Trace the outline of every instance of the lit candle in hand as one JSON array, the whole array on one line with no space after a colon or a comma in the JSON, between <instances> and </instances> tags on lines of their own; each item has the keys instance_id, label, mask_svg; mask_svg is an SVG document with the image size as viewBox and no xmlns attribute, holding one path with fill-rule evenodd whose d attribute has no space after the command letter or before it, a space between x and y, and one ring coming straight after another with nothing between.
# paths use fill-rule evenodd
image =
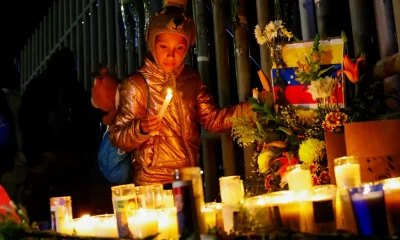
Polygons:
<instances>
[{"instance_id":1,"label":"lit candle in hand","mask_svg":"<svg viewBox=\"0 0 400 240\"><path fill-rule=\"evenodd\" d=\"M164 115L169 104L173 96L172 91L171 89L167 89L167 94L163 104L160 110L158 116L159 114L160 119L163 118L163 114Z\"/></svg>"}]
</instances>

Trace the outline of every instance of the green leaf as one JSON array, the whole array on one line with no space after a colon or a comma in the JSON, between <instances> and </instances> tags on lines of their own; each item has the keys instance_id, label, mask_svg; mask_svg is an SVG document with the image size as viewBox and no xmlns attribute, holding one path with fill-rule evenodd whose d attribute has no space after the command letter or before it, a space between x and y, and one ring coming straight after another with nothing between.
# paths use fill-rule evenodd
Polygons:
<instances>
[{"instance_id":1,"label":"green leaf","mask_svg":"<svg viewBox=\"0 0 400 240\"><path fill-rule=\"evenodd\" d=\"M282 131L288 135L292 135L293 133L290 129L285 127L279 126L278 129Z\"/></svg>"},{"instance_id":2,"label":"green leaf","mask_svg":"<svg viewBox=\"0 0 400 240\"><path fill-rule=\"evenodd\" d=\"M318 74L319 78L321 76L328 71L334 67L333 65L328 68L320 71Z\"/></svg>"}]
</instances>

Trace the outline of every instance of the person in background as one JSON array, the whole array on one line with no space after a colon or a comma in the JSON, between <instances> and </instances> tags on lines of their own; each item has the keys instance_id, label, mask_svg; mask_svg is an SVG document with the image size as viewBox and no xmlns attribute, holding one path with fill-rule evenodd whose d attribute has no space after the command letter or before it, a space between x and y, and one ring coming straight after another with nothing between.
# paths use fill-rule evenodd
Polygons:
<instances>
[{"instance_id":1,"label":"person in background","mask_svg":"<svg viewBox=\"0 0 400 240\"><path fill-rule=\"evenodd\" d=\"M146 36L149 53L138 73L123 81L120 91L120 103L115 121L109 129L111 143L126 152L133 151L134 165L133 182L138 185L160 184L169 184L173 181L172 174L175 169L198 165L199 158L200 136L197 123L201 124L207 131L216 132L228 131L232 125L229 118L243 114L252 115L250 104L243 102L236 106L221 109L215 104L212 96L207 93L206 88L196 70L183 63L189 48L195 43L195 26L193 20L184 11L186 0L167 0L163 8L153 15L149 22ZM171 89L173 96L163 118L158 115L167 93L167 89Z\"/></svg>"}]
</instances>

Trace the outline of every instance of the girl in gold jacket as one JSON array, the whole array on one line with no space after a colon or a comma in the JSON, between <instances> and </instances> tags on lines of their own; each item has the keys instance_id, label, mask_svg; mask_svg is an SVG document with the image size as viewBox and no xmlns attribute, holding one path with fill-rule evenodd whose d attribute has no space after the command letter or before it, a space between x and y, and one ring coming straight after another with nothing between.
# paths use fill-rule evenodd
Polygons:
<instances>
[{"instance_id":1,"label":"girl in gold jacket","mask_svg":"<svg viewBox=\"0 0 400 240\"><path fill-rule=\"evenodd\" d=\"M200 135L197 124L198 121L207 131L216 132L221 132L229 130L233 124L227 118L244 114L251 114L250 106L246 103L222 109L215 104L212 97L207 93L206 88L196 70L184 64L184 59L189 46L195 43L195 27L192 19L186 16L179 4L186 1L178 0L170 0L164 7L151 18L147 31L146 39L150 52L139 72L123 82L120 91L120 102L115 122L110 127L110 138L113 145L127 152L134 152L134 177L133 182L138 185L145 185L158 183L167 184L173 181L172 175L175 169L194 166L198 163L199 157ZM168 87L172 89L173 97L162 119L157 115L164 101ZM143 77L147 82L147 87Z\"/></svg>"}]
</instances>

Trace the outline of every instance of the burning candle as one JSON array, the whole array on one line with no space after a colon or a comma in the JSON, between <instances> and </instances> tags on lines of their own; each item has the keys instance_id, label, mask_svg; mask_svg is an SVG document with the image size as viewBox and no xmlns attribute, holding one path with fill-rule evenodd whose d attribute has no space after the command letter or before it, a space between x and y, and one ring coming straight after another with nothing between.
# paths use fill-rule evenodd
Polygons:
<instances>
[{"instance_id":1,"label":"burning candle","mask_svg":"<svg viewBox=\"0 0 400 240\"><path fill-rule=\"evenodd\" d=\"M296 231L300 231L300 212L301 206L300 202L296 200L294 191L280 191L268 194L266 196L271 204L275 217L276 225L282 225L286 229Z\"/></svg>"},{"instance_id":2,"label":"burning candle","mask_svg":"<svg viewBox=\"0 0 400 240\"><path fill-rule=\"evenodd\" d=\"M128 184L124 185L115 186L111 187L112 195L112 199L114 212L117 221L118 235L120 238L124 238L129 237L130 233L127 223L127 214L129 211L137 209L136 196L136 190L134 184Z\"/></svg>"},{"instance_id":3,"label":"burning candle","mask_svg":"<svg viewBox=\"0 0 400 240\"><path fill-rule=\"evenodd\" d=\"M336 232L336 206L335 208L336 202L336 186L332 185L324 185L320 186L314 186L311 198L312 204L312 208L313 224L311 229L311 233L320 234L332 233Z\"/></svg>"},{"instance_id":4,"label":"burning candle","mask_svg":"<svg viewBox=\"0 0 400 240\"><path fill-rule=\"evenodd\" d=\"M312 181L310 169L300 164L295 164L297 165L290 166L288 167L287 171L287 177L289 189L294 191L297 192L306 191L310 191L312 188Z\"/></svg>"},{"instance_id":5,"label":"burning candle","mask_svg":"<svg viewBox=\"0 0 400 240\"><path fill-rule=\"evenodd\" d=\"M68 222L72 220L72 205L71 198L70 196L66 196L64 197L56 197L50 198L50 202L51 224L51 229L61 233L68 233L66 232L70 229L66 229L66 224L67 226Z\"/></svg>"},{"instance_id":6,"label":"burning candle","mask_svg":"<svg viewBox=\"0 0 400 240\"><path fill-rule=\"evenodd\" d=\"M164 198L165 208L174 208L175 206L173 195L173 194L172 190L164 190L163 192Z\"/></svg>"},{"instance_id":7,"label":"burning candle","mask_svg":"<svg viewBox=\"0 0 400 240\"><path fill-rule=\"evenodd\" d=\"M94 235L97 237L101 237L118 238L118 233L116 220L115 215L111 214L107 214L103 215L93 216L94 220L94 225L93 229L94 231Z\"/></svg>"},{"instance_id":8,"label":"burning candle","mask_svg":"<svg viewBox=\"0 0 400 240\"><path fill-rule=\"evenodd\" d=\"M336 185L339 187L349 187L358 186L361 184L361 180L360 165L358 161L355 157L349 156L348 157L344 157L338 158L334 160L335 168L334 167L336 181Z\"/></svg>"},{"instance_id":9,"label":"burning candle","mask_svg":"<svg viewBox=\"0 0 400 240\"><path fill-rule=\"evenodd\" d=\"M240 178L240 176L228 176L226 177L220 177L219 180L221 196L222 203L227 204L237 204L243 202L244 198L244 189L243 182Z\"/></svg>"},{"instance_id":10,"label":"burning candle","mask_svg":"<svg viewBox=\"0 0 400 240\"><path fill-rule=\"evenodd\" d=\"M74 219L70 222L71 224L72 233L75 230L78 236L94 237L94 224L95 222L93 218L89 215L83 215L82 217L77 219Z\"/></svg>"},{"instance_id":11,"label":"burning candle","mask_svg":"<svg viewBox=\"0 0 400 240\"><path fill-rule=\"evenodd\" d=\"M388 220L390 232L391 235L398 234L400 233L400 177L396 178L393 178L382 181L384 190L386 207L388 216Z\"/></svg>"},{"instance_id":12,"label":"burning candle","mask_svg":"<svg viewBox=\"0 0 400 240\"><path fill-rule=\"evenodd\" d=\"M167 94L163 104L160 110L158 116L159 114L160 119L163 118L164 115L171 100L173 96L172 91L172 90L168 88L167 90Z\"/></svg>"},{"instance_id":13,"label":"burning candle","mask_svg":"<svg viewBox=\"0 0 400 240\"><path fill-rule=\"evenodd\" d=\"M144 209L138 209L140 210L135 210L131 212L132 216L128 217L128 225L131 232L133 238L136 239L141 239L149 237L154 236L158 233L159 229L159 223L158 219L157 212L156 210Z\"/></svg>"},{"instance_id":14,"label":"burning candle","mask_svg":"<svg viewBox=\"0 0 400 240\"><path fill-rule=\"evenodd\" d=\"M352 205L350 198L349 193L347 188L342 188L338 187L337 190L337 201L336 199L337 207L337 214L336 212L337 219L337 229L344 230L353 234L357 234L357 226L353 210Z\"/></svg>"},{"instance_id":15,"label":"burning candle","mask_svg":"<svg viewBox=\"0 0 400 240\"><path fill-rule=\"evenodd\" d=\"M179 237L177 221L177 209L173 207L174 208L168 208L160 209L159 212L159 216L158 229L160 233L157 237L156 239L178 239Z\"/></svg>"},{"instance_id":16,"label":"burning candle","mask_svg":"<svg viewBox=\"0 0 400 240\"><path fill-rule=\"evenodd\" d=\"M208 229L213 229L216 227L217 215L216 209L213 203L206 203L202 210L202 212L204 216L206 224Z\"/></svg>"},{"instance_id":17,"label":"burning candle","mask_svg":"<svg viewBox=\"0 0 400 240\"><path fill-rule=\"evenodd\" d=\"M349 193L350 195L354 213L356 219L359 235L388 235L388 228L386 210L383 188L383 184L365 184L362 186L349 189Z\"/></svg>"},{"instance_id":18,"label":"burning candle","mask_svg":"<svg viewBox=\"0 0 400 240\"><path fill-rule=\"evenodd\" d=\"M245 206L248 212L249 216L249 220L253 228L257 230L261 230L264 231L273 228L273 224L274 220L272 217L272 212L270 211L269 204L265 195L261 196L257 196L245 199Z\"/></svg>"}]
</instances>

